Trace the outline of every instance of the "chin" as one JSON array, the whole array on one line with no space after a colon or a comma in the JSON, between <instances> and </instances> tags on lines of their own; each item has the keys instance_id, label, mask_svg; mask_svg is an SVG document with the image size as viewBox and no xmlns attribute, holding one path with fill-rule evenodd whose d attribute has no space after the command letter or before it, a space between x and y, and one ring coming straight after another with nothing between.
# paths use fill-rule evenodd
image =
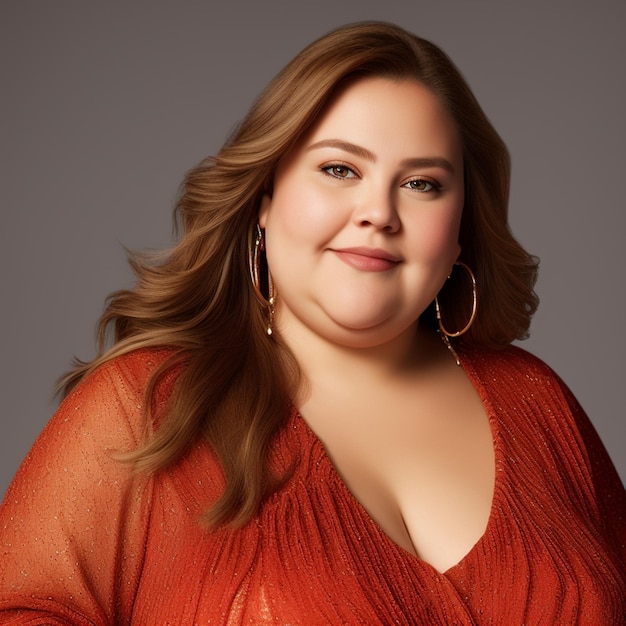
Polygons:
<instances>
[{"instance_id":1,"label":"chin","mask_svg":"<svg viewBox=\"0 0 626 626\"><path fill-rule=\"evenodd\" d=\"M360 337L384 337L383 341L388 341L402 334L417 322L426 305L420 302L414 307L408 306L399 300L384 307L375 308L370 306L366 308L363 304L346 307L328 307L324 309L324 313L331 325L337 328L337 332Z\"/></svg>"},{"instance_id":2,"label":"chin","mask_svg":"<svg viewBox=\"0 0 626 626\"><path fill-rule=\"evenodd\" d=\"M387 303L383 306L372 306L372 301L360 301L350 302L335 302L321 308L323 313L332 324L347 331L362 332L375 332L385 325L398 323L393 319L397 316L398 308L398 303Z\"/></svg>"},{"instance_id":3,"label":"chin","mask_svg":"<svg viewBox=\"0 0 626 626\"><path fill-rule=\"evenodd\" d=\"M414 325L403 326L399 326L382 323L360 327L353 324L342 324L336 323L335 328L327 334L328 338L335 343L351 348L372 348L383 345L396 339L408 331Z\"/></svg>"}]
</instances>

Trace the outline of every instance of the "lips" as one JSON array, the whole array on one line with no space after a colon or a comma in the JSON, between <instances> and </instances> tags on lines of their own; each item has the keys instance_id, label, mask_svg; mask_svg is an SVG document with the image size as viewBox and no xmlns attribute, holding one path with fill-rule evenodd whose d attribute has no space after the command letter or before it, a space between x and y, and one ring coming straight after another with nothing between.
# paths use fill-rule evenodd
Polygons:
<instances>
[{"instance_id":1,"label":"lips","mask_svg":"<svg viewBox=\"0 0 626 626\"><path fill-rule=\"evenodd\" d=\"M394 268L400 263L400 259L387 251L380 249L361 247L351 247L353 248L333 249L332 251L339 259L348 265L360 271L379 272L388 271Z\"/></svg>"}]
</instances>

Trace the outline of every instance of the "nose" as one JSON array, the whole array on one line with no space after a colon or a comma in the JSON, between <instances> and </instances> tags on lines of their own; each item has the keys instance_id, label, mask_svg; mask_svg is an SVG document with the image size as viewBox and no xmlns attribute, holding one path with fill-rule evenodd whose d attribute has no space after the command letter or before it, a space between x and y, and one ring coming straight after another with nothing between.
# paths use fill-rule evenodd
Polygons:
<instances>
[{"instance_id":1,"label":"nose","mask_svg":"<svg viewBox=\"0 0 626 626\"><path fill-rule=\"evenodd\" d=\"M360 226L371 226L388 233L394 233L398 231L400 227L400 221L395 200L392 193L388 189L377 192L371 189L363 195L353 213L353 219L356 224Z\"/></svg>"}]
</instances>

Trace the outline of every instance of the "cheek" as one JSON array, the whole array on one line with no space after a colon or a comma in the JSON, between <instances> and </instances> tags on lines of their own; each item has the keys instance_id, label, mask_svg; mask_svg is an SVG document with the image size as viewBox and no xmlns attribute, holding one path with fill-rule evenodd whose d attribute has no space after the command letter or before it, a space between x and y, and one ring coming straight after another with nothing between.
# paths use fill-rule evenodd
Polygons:
<instances>
[{"instance_id":1,"label":"cheek","mask_svg":"<svg viewBox=\"0 0 626 626\"><path fill-rule=\"evenodd\" d=\"M336 230L337 225L341 223L341 214L340 207L336 206L337 201L327 197L322 191L309 189L304 191L302 186L296 185L283 185L280 190L276 192L265 213L260 213L260 222L262 227L266 227L269 233L274 230L274 234L281 234L294 244L323 244Z\"/></svg>"},{"instance_id":2,"label":"cheek","mask_svg":"<svg viewBox=\"0 0 626 626\"><path fill-rule=\"evenodd\" d=\"M460 211L447 211L419 219L413 224L414 240L414 249L418 250L423 261L435 261L454 262L461 250L458 242L460 222Z\"/></svg>"}]
</instances>

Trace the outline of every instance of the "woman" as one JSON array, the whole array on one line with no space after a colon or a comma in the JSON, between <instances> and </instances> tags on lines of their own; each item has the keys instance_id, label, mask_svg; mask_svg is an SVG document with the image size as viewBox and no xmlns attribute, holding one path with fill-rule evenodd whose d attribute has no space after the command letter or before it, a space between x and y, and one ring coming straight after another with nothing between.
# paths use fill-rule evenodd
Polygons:
<instances>
[{"instance_id":1,"label":"woman","mask_svg":"<svg viewBox=\"0 0 626 626\"><path fill-rule=\"evenodd\" d=\"M100 356L92 363L79 364L64 380L67 397L18 472L0 512L3 549L0 623L222 623L338 624L411 623L620 623L626 613L624 490L594 430L565 385L542 363L509 343L525 335L537 303L533 290L537 265L509 234L506 218L509 166L507 151L454 66L438 48L392 25L373 23L341 28L305 48L270 84L221 153L188 174L177 209L183 232L177 247L158 260L133 260L138 286L113 295L100 325ZM108 329L113 331L113 347L104 349Z\"/></svg>"}]
</instances>

